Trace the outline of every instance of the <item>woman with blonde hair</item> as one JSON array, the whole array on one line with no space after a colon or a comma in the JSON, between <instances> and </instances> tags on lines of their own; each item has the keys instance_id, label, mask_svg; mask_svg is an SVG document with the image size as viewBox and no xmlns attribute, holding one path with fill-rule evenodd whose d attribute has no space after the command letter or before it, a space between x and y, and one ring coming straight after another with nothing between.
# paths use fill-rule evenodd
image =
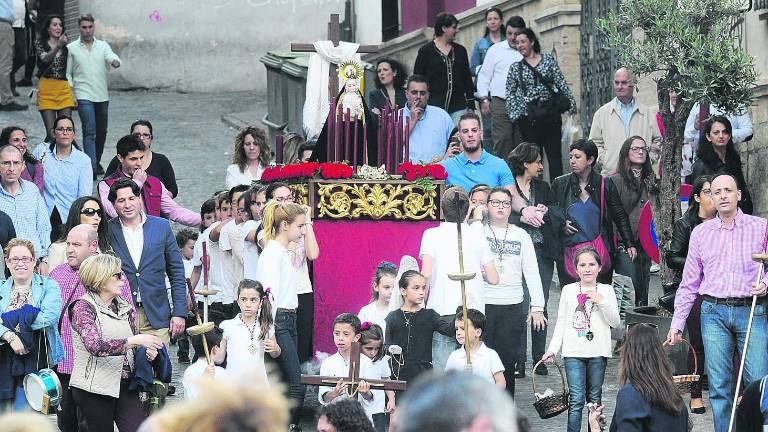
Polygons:
<instances>
[{"instance_id":1,"label":"woman with blonde hair","mask_svg":"<svg viewBox=\"0 0 768 432\"><path fill-rule=\"evenodd\" d=\"M270 149L267 140L266 132L262 129L257 127L248 126L240 130L235 138L232 159L232 164L227 167L226 180L226 188L230 189L237 185L241 184L250 186L254 180L259 180L266 166L270 163L271 157Z\"/></svg>"},{"instance_id":2,"label":"woman with blonde hair","mask_svg":"<svg viewBox=\"0 0 768 432\"><path fill-rule=\"evenodd\" d=\"M121 270L121 260L111 255L102 254L86 258L80 266L79 276L87 291L83 297L72 302L67 311L73 330L74 365L70 381L73 398L82 412L90 431L113 431L115 422L120 432L134 432L145 418L139 399L138 390L130 390L129 384L134 371L134 358L137 348L145 347L148 360L152 361L164 344L155 335L137 334L136 312L133 306L120 297L124 276Z\"/></svg>"},{"instance_id":3,"label":"woman with blonde hair","mask_svg":"<svg viewBox=\"0 0 768 432\"><path fill-rule=\"evenodd\" d=\"M56 324L61 308L61 296L58 284L48 277L39 275L34 272L36 258L33 244L27 239L15 238L10 240L4 250L6 267L12 275L0 285L0 369L5 376L0 378L0 411L7 406L11 406L13 411L21 411L29 409L23 386L24 375L44 368L52 367L64 358L64 349Z\"/></svg>"},{"instance_id":4,"label":"woman with blonde hair","mask_svg":"<svg viewBox=\"0 0 768 432\"><path fill-rule=\"evenodd\" d=\"M257 280L265 287L270 288L275 312L274 326L276 340L282 351L277 360L288 381L288 395L295 403L291 413L291 425L298 425L299 413L304 397L304 389L300 382L301 374L297 347L298 343L297 325L298 291L297 273L293 266L289 244L300 240L306 233L307 218L304 206L290 202L281 203L276 200L270 200L264 209L263 214L264 235L261 244L264 248L259 258L257 273Z\"/></svg>"}]
</instances>

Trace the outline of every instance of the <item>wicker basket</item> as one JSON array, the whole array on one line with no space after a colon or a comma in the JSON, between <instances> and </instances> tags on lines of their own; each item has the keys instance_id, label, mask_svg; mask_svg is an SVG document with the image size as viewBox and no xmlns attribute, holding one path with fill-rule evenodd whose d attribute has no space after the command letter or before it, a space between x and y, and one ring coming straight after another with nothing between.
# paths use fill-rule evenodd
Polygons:
<instances>
[{"instance_id":1,"label":"wicker basket","mask_svg":"<svg viewBox=\"0 0 768 432\"><path fill-rule=\"evenodd\" d=\"M694 364L694 370L692 374L678 375L673 375L673 381L682 394L690 393L693 383L699 382L701 377L698 373L698 367L697 354L695 350L689 342L685 339L680 339L688 346L688 350L693 352ZM668 345L665 340L664 345Z\"/></svg>"},{"instance_id":2,"label":"wicker basket","mask_svg":"<svg viewBox=\"0 0 768 432\"><path fill-rule=\"evenodd\" d=\"M565 380L561 365L554 363L560 374L563 391L561 394L554 394L535 401L533 405L541 419L546 419L554 417L568 410L569 402L569 391L565 384ZM532 385L535 398L536 388L536 374L532 374ZM533 368L534 371L542 361L540 360Z\"/></svg>"}]
</instances>

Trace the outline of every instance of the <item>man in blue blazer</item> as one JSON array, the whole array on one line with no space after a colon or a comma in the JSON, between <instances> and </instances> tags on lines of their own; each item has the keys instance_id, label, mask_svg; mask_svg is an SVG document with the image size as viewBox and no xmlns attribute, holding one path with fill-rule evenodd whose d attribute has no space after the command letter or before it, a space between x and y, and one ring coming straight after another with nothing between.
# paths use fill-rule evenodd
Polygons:
<instances>
[{"instance_id":1,"label":"man in blue blazer","mask_svg":"<svg viewBox=\"0 0 768 432\"><path fill-rule=\"evenodd\" d=\"M166 219L146 215L142 212L140 189L134 181L126 178L114 183L110 188L108 198L119 216L109 221L110 242L116 256L122 260L122 270L128 278L137 312L137 326L140 333L152 334L163 340L166 346L170 346L170 337L180 335L185 329L185 318L187 314L187 292L182 258L169 223ZM171 284L172 309L168 299L165 280L166 274Z\"/></svg>"}]
</instances>

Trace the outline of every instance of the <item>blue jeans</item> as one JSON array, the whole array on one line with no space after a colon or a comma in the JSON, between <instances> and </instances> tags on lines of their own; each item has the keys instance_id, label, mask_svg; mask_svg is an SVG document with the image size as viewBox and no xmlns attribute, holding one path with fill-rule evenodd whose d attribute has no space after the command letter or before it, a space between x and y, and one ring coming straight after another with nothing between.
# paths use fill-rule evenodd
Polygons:
<instances>
[{"instance_id":1,"label":"blue jeans","mask_svg":"<svg viewBox=\"0 0 768 432\"><path fill-rule=\"evenodd\" d=\"M586 401L597 404L601 403L602 388L608 359L604 357L584 358L564 357L566 376L570 394L567 432L579 432L582 421L582 412Z\"/></svg>"},{"instance_id":2,"label":"blue jeans","mask_svg":"<svg viewBox=\"0 0 768 432\"><path fill-rule=\"evenodd\" d=\"M750 310L750 306L728 306L704 300L701 306L701 326L709 384L709 397L712 407L716 432L727 432L733 400L733 394L735 390L733 355L735 349L740 355L743 351ZM766 321L765 304L760 303L756 306L745 363L743 379L744 387L768 374L768 328Z\"/></svg>"},{"instance_id":3,"label":"blue jeans","mask_svg":"<svg viewBox=\"0 0 768 432\"><path fill-rule=\"evenodd\" d=\"M447 360L451 353L458 348L458 343L454 337L448 336L437 332L433 332L432 347L432 359L433 369L441 371L445 370ZM440 320L447 320L452 322L456 319L454 315L449 315L447 316L441 316Z\"/></svg>"},{"instance_id":4,"label":"blue jeans","mask_svg":"<svg viewBox=\"0 0 768 432\"><path fill-rule=\"evenodd\" d=\"M303 402L305 389L301 382L301 373L297 347L296 313L278 309L275 318L275 333L276 341L281 349L281 354L276 359L288 383L288 397L294 401L294 405L291 409L291 423L298 423L298 414Z\"/></svg>"},{"instance_id":5,"label":"blue jeans","mask_svg":"<svg viewBox=\"0 0 768 432\"><path fill-rule=\"evenodd\" d=\"M28 404L24 390L22 385L18 385L15 389L15 393L13 399L6 399L0 400L0 413L12 412L16 412L31 411L32 409L30 405Z\"/></svg>"},{"instance_id":6,"label":"blue jeans","mask_svg":"<svg viewBox=\"0 0 768 432\"><path fill-rule=\"evenodd\" d=\"M78 113L81 121L83 140L83 151L88 155L91 160L94 173L104 151L104 146L107 134L108 122L108 101L102 102L93 102L86 100L78 99Z\"/></svg>"}]
</instances>

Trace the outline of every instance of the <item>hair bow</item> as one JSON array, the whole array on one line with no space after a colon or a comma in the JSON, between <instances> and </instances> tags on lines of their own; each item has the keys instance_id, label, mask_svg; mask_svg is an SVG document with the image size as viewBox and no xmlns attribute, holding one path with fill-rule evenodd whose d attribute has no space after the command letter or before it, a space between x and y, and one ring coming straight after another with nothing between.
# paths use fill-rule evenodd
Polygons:
<instances>
[{"instance_id":1,"label":"hair bow","mask_svg":"<svg viewBox=\"0 0 768 432\"><path fill-rule=\"evenodd\" d=\"M390 262L386 261L382 261L377 267L377 269L381 270L386 268L395 270L397 269L396 265Z\"/></svg>"},{"instance_id":2,"label":"hair bow","mask_svg":"<svg viewBox=\"0 0 768 432\"><path fill-rule=\"evenodd\" d=\"M265 289L264 294L262 297L262 299L268 299L271 294L271 287L269 287Z\"/></svg>"},{"instance_id":3,"label":"hair bow","mask_svg":"<svg viewBox=\"0 0 768 432\"><path fill-rule=\"evenodd\" d=\"M367 321L361 324L361 331L365 331L370 329L372 327L372 323Z\"/></svg>"}]
</instances>

